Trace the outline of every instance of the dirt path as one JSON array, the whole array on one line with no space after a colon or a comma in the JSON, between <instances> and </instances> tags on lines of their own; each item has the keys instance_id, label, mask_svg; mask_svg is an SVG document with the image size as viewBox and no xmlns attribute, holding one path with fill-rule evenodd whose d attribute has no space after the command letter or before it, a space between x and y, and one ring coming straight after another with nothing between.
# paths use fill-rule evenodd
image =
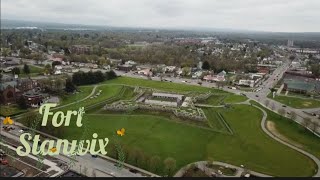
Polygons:
<instances>
[{"instance_id":1,"label":"dirt path","mask_svg":"<svg viewBox=\"0 0 320 180\"><path fill-rule=\"evenodd\" d=\"M276 125L275 123L271 121L267 121L266 124L267 129L274 135L280 139L293 145L299 148L303 148L303 145L297 143L289 139L283 135L277 130Z\"/></svg>"}]
</instances>

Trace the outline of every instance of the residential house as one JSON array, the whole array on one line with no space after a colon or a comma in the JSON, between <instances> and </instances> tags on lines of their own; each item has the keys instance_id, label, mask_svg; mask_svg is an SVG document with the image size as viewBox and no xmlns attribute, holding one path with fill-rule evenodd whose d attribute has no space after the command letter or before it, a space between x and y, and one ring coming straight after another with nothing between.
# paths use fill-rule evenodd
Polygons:
<instances>
[{"instance_id":1,"label":"residential house","mask_svg":"<svg viewBox=\"0 0 320 180\"><path fill-rule=\"evenodd\" d=\"M152 73L151 69L144 69L137 72L139 73L137 74L147 76L152 76L153 73Z\"/></svg>"}]
</instances>

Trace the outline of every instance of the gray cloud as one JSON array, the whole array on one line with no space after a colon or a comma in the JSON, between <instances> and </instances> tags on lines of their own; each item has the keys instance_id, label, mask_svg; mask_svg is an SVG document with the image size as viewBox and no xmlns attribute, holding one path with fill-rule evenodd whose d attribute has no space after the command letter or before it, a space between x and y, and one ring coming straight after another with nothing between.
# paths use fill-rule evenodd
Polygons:
<instances>
[{"instance_id":1,"label":"gray cloud","mask_svg":"<svg viewBox=\"0 0 320 180\"><path fill-rule=\"evenodd\" d=\"M69 23L78 24L101 25L143 27L180 28L225 28L268 31L305 32L320 32L320 25L319 21L320 15L320 0L218 0L1 0L1 18L6 19L13 19Z\"/></svg>"}]
</instances>

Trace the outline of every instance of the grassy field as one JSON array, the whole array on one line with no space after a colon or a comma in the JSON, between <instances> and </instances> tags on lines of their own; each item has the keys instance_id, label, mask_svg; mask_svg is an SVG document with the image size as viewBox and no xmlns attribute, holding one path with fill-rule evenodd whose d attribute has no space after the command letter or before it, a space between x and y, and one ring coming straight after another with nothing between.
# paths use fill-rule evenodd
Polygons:
<instances>
[{"instance_id":1,"label":"grassy field","mask_svg":"<svg viewBox=\"0 0 320 180\"><path fill-rule=\"evenodd\" d=\"M260 127L260 123L262 115L261 111L246 105L237 105L232 109L227 110L223 109L217 109L223 115L228 123L233 129L235 133L233 136L207 130L168 120L162 117L143 115L105 114L98 115L96 114L88 114L87 117L90 121L90 125L91 133L95 132L99 134L99 137L109 137L112 144L112 137L117 129L126 128L126 135L121 138L121 142L130 147L140 147L149 156L157 155L164 159L171 156L177 160L177 170L185 165L196 161L205 160L209 157L213 157L216 160L236 165L244 164L249 168L256 171L277 176L308 176L312 175L315 168L315 164L311 160L297 152L273 140L263 133ZM71 139L76 138L83 130L80 128L68 127L65 137Z\"/></svg>"},{"instance_id":2,"label":"grassy field","mask_svg":"<svg viewBox=\"0 0 320 180\"><path fill-rule=\"evenodd\" d=\"M247 100L247 97L238 95L231 94L227 94L225 95L213 95L208 98L208 99L201 102L199 103L206 104L214 105L215 106L220 105L224 103L228 103L229 104L243 102Z\"/></svg>"},{"instance_id":3,"label":"grassy field","mask_svg":"<svg viewBox=\"0 0 320 180\"><path fill-rule=\"evenodd\" d=\"M32 77L38 76L39 74L44 72L44 68L39 67L37 66L29 65L30 72L29 76ZM26 77L29 75L25 74L24 74L23 70L23 66L20 70L21 74L20 73L20 77Z\"/></svg>"},{"instance_id":4,"label":"grassy field","mask_svg":"<svg viewBox=\"0 0 320 180\"><path fill-rule=\"evenodd\" d=\"M86 112L84 120L89 120L89 139L92 138L91 133L97 133L101 139L107 137L111 140L107 150L111 151L111 146L114 142L114 138L116 130L126 128L126 135L120 138L121 143L130 150L137 147L141 148L146 156L150 157L156 155L160 157L162 161L168 157L173 157L177 162L177 166L176 170L190 163L198 161L206 160L210 157L215 160L224 162L239 166L242 164L248 168L255 171L276 176L310 176L314 174L316 166L312 160L305 156L273 140L261 130L260 124L262 116L262 112L256 108L246 105L233 105L232 108L215 108L214 112L208 109L204 111L209 117L210 121L215 128L219 129L225 127L215 123L222 122L217 118L216 113L221 114L234 133L233 135L213 131L173 120L165 116L151 115L144 112L129 114L103 113L99 114L95 112L91 114ZM80 107L86 107L106 100L111 98L120 96L124 99L130 99L134 96L133 88L124 88L121 84L146 86L169 91L185 92L190 91L208 92L209 90L216 93L222 91L204 87L153 81L121 77L120 78L102 83L97 89L95 94L101 90L101 94L95 98L90 98L75 105L68 106L62 109L64 111ZM73 122L70 127L65 127L65 132L62 138L74 139L78 139L79 135L83 133L83 128L77 128ZM293 133L292 138L300 138L301 134L294 134L294 128L290 130L285 123L283 127L279 125L279 129L288 128L279 132ZM237 102L244 99L237 96L230 95L229 102ZM310 146L310 149L317 150L317 146ZM310 138L310 143L319 143ZM163 171L157 173L164 175ZM306 135L304 138L309 139Z\"/></svg>"},{"instance_id":5,"label":"grassy field","mask_svg":"<svg viewBox=\"0 0 320 180\"><path fill-rule=\"evenodd\" d=\"M104 84L123 84L127 85L136 86L149 87L161 90L177 92L186 92L191 91L204 92L208 92L210 91L214 93L227 93L221 90L210 88L198 86L193 85L181 84L167 82L163 82L157 81L147 80L135 78L124 77L120 77L109 81L105 81Z\"/></svg>"},{"instance_id":6,"label":"grassy field","mask_svg":"<svg viewBox=\"0 0 320 180\"><path fill-rule=\"evenodd\" d=\"M82 86L81 88L81 85L78 89L80 92L79 93L67 95L67 96L61 99L60 106L63 105L65 105L73 102L78 101L85 98L86 97L92 92L93 88L93 86Z\"/></svg>"},{"instance_id":7,"label":"grassy field","mask_svg":"<svg viewBox=\"0 0 320 180\"><path fill-rule=\"evenodd\" d=\"M289 142L290 143L295 143L298 147L303 149L320 158L320 139L314 135L309 131L305 130L305 128L289 119L281 116L267 109L262 107L262 106L255 102L253 103L263 108L268 114L268 119L266 120L274 122L276 130L287 139L282 139Z\"/></svg>"},{"instance_id":8,"label":"grassy field","mask_svg":"<svg viewBox=\"0 0 320 180\"><path fill-rule=\"evenodd\" d=\"M206 118L207 116L209 126L216 131L220 132L229 133L230 133L228 129L221 118L219 116L218 112L213 108L204 108L203 111L205 112Z\"/></svg>"},{"instance_id":9,"label":"grassy field","mask_svg":"<svg viewBox=\"0 0 320 180\"><path fill-rule=\"evenodd\" d=\"M0 115L3 116L11 116L13 115L22 113L28 111L26 110L21 109L16 105L7 105L5 106L1 105L0 111Z\"/></svg>"},{"instance_id":10,"label":"grassy field","mask_svg":"<svg viewBox=\"0 0 320 180\"><path fill-rule=\"evenodd\" d=\"M306 99L295 97L281 96L277 96L274 98L273 99L288 106L299 109L308 108L316 108L320 107L320 102L319 100L311 99Z\"/></svg>"}]
</instances>

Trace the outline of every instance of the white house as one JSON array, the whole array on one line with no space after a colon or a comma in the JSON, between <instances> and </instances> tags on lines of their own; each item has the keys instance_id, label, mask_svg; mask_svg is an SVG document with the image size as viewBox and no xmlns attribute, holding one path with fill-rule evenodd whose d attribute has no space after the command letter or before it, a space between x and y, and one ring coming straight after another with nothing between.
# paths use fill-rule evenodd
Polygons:
<instances>
[{"instance_id":1,"label":"white house","mask_svg":"<svg viewBox=\"0 0 320 180\"><path fill-rule=\"evenodd\" d=\"M139 71L138 70L138 74L148 76L150 75L151 77L152 73L151 69L144 69Z\"/></svg>"},{"instance_id":2,"label":"white house","mask_svg":"<svg viewBox=\"0 0 320 180\"><path fill-rule=\"evenodd\" d=\"M245 86L254 87L255 81L253 80L239 80L239 85Z\"/></svg>"}]
</instances>

